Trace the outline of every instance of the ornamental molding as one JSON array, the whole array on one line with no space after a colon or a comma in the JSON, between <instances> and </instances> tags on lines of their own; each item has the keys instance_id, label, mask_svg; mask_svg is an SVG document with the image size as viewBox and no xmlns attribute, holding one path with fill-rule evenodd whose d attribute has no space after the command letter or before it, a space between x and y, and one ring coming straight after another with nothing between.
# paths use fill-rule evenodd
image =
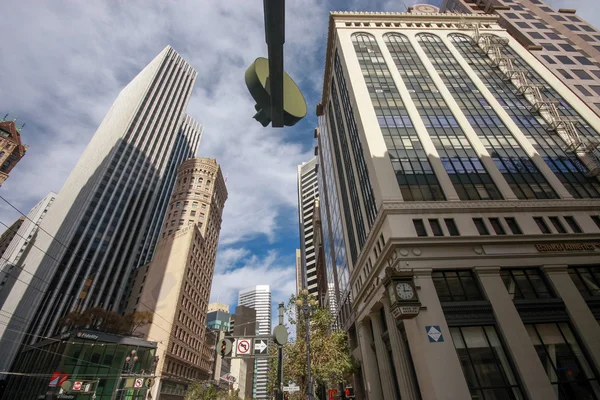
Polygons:
<instances>
[{"instance_id":1,"label":"ornamental molding","mask_svg":"<svg viewBox=\"0 0 600 400\"><path fill-rule=\"evenodd\" d=\"M450 201L434 202L397 202L384 201L379 209L394 214L409 214L415 211L421 211L425 210L431 213L445 213L449 211L469 213L475 209L493 212L505 212L508 210L517 210L521 212L533 211L538 212L546 210L550 211L579 210L588 210L597 211L600 207L600 200L584 199L559 199L555 200L509 200L487 201L458 201L454 202Z\"/></svg>"}]
</instances>

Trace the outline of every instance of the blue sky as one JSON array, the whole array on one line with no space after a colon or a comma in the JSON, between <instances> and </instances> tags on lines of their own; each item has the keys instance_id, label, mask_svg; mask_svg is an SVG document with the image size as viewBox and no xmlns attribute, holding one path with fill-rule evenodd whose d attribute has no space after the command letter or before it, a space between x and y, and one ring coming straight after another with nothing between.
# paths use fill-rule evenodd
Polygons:
<instances>
[{"instance_id":1,"label":"blue sky","mask_svg":"<svg viewBox=\"0 0 600 400\"><path fill-rule=\"evenodd\" d=\"M187 111L206 128L197 156L217 158L228 178L229 199L226 203L211 299L235 305L238 290L258 284L271 284L274 302L286 300L295 288L294 256L299 245L297 215L296 166L312 157L314 144L313 130L316 125L315 106L320 98L329 10L386 11L405 11L415 0L335 0L287 0L285 69L299 85L308 102L309 115L294 127L281 129L264 128L252 119L254 104L244 85L243 73L256 57L266 56L261 0L192 0L164 1L136 0L84 2L22 0L2 2L3 20L2 63L0 70L0 113L9 112L27 125L21 134L30 149L0 190L1 194L25 212L50 191L58 191L120 90L167 45L173 46L198 72L198 79ZM574 8L591 22L600 25L600 17L594 0L550 0L554 8ZM0 203L0 221L9 224L19 216L6 205ZM441 0L430 0L430 4L439 4Z\"/></svg>"}]
</instances>

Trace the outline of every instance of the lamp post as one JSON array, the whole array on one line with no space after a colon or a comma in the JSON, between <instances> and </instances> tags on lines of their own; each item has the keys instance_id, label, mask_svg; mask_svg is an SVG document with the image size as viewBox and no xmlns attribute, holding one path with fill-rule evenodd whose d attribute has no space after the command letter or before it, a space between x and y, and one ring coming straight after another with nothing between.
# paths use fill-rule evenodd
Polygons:
<instances>
[{"instance_id":1,"label":"lamp post","mask_svg":"<svg viewBox=\"0 0 600 400\"><path fill-rule=\"evenodd\" d=\"M308 400L313 400L314 396L311 375L310 343L310 325L309 320L318 304L318 301L311 296L306 288L303 288L300 292L296 301L296 304L300 310L302 310L305 322L307 350L307 382Z\"/></svg>"},{"instance_id":2,"label":"lamp post","mask_svg":"<svg viewBox=\"0 0 600 400\"><path fill-rule=\"evenodd\" d=\"M127 375L127 376L132 375L135 364L138 360L137 352L134 348L128 355L125 359L124 368L124 370ZM123 394L129 389L125 388L119 389L121 391L119 397L119 399L123 399ZM125 381L125 383L127 379L126 377ZM135 389L134 391L134 396L135 394Z\"/></svg>"}]
</instances>

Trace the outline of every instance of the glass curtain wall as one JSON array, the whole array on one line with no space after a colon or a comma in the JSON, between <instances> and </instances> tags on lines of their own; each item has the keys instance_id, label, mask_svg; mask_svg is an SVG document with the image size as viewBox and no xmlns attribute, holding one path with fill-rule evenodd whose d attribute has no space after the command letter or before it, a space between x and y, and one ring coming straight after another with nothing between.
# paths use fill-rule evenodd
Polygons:
<instances>
[{"instance_id":1,"label":"glass curtain wall","mask_svg":"<svg viewBox=\"0 0 600 400\"><path fill-rule=\"evenodd\" d=\"M357 33L352 35L352 41L361 69L380 127L404 201L444 201L445 197L437 178L432 168L404 104L376 41L372 35L364 33Z\"/></svg>"},{"instance_id":2,"label":"glass curtain wall","mask_svg":"<svg viewBox=\"0 0 600 400\"><path fill-rule=\"evenodd\" d=\"M419 113L446 170L461 200L477 200L502 199L502 196L481 162L478 156L432 79L406 35L392 33L384 35L384 41Z\"/></svg>"},{"instance_id":3,"label":"glass curtain wall","mask_svg":"<svg viewBox=\"0 0 600 400\"><path fill-rule=\"evenodd\" d=\"M493 160L495 164L519 199L536 199L557 198L556 194L539 170L480 92L453 55L439 37L431 34L418 34L417 39L452 95Z\"/></svg>"}]
</instances>

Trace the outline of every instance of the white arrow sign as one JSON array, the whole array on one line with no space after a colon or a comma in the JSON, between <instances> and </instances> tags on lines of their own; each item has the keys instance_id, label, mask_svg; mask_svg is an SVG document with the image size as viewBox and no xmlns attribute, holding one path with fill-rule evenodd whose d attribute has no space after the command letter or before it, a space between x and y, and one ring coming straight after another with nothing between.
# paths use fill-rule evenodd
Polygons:
<instances>
[{"instance_id":1,"label":"white arrow sign","mask_svg":"<svg viewBox=\"0 0 600 400\"><path fill-rule=\"evenodd\" d=\"M255 355L256 354L262 354L266 353L266 350L268 347L266 340L255 339L254 346Z\"/></svg>"}]
</instances>

